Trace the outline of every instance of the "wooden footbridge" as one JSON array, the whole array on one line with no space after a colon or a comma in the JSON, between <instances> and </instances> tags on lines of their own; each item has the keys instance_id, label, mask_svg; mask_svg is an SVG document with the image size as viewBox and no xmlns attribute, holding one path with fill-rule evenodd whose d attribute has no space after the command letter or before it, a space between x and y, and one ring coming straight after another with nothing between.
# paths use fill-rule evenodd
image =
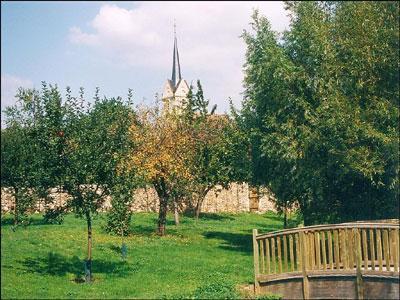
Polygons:
<instances>
[{"instance_id":1,"label":"wooden footbridge","mask_svg":"<svg viewBox=\"0 0 400 300\"><path fill-rule=\"evenodd\" d=\"M283 298L296 299L302 298L307 299L362 299L366 298L381 299L399 299L399 220L389 220L385 222L361 222L303 227L261 234L254 228L253 233L254 262L255 278L255 294L281 294Z\"/></svg>"}]
</instances>

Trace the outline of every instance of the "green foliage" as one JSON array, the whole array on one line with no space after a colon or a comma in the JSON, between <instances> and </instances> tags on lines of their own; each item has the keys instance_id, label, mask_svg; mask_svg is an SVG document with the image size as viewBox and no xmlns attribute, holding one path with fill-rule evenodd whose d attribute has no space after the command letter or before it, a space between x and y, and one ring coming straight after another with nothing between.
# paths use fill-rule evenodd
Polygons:
<instances>
[{"instance_id":1,"label":"green foliage","mask_svg":"<svg viewBox=\"0 0 400 300\"><path fill-rule=\"evenodd\" d=\"M208 109L209 101L204 99L203 90L200 81L197 81L197 90L194 94L193 88L191 87L185 104L183 117L186 122L185 123L191 133L191 140L195 150L193 157L188 162L192 176L190 187L192 200L194 204L197 218L199 215L202 203L208 191L209 191L217 185L221 185L227 187L231 182L244 180L242 173L245 173L246 149L243 145L243 140L238 129L232 119L227 115L215 115L215 106L210 112Z\"/></svg>"},{"instance_id":2,"label":"green foliage","mask_svg":"<svg viewBox=\"0 0 400 300\"><path fill-rule=\"evenodd\" d=\"M245 70L245 97L239 123L248 136L252 146L252 169L253 181L268 185L277 196L279 208L298 202L306 224L315 223L398 217L398 195L399 151L398 146L399 100L399 25L398 20L399 6L393 2L288 2L287 9L291 18L290 29L281 36L271 30L269 22L256 11L253 16L252 33L244 32L243 36L247 46Z\"/></svg>"},{"instance_id":3,"label":"green foliage","mask_svg":"<svg viewBox=\"0 0 400 300\"><path fill-rule=\"evenodd\" d=\"M107 214L107 223L105 227L105 230L110 233L123 236L130 234L130 226L132 215L130 207L133 200L133 190L127 188L127 186L120 186L114 186L112 192L113 197L111 202L112 208Z\"/></svg>"},{"instance_id":4,"label":"green foliage","mask_svg":"<svg viewBox=\"0 0 400 300\"><path fill-rule=\"evenodd\" d=\"M216 274L211 274L206 283L198 287L193 293L194 299L238 299L240 298L238 293L233 282L227 279L224 274L218 273L214 273Z\"/></svg>"},{"instance_id":5,"label":"green foliage","mask_svg":"<svg viewBox=\"0 0 400 300\"><path fill-rule=\"evenodd\" d=\"M40 118L40 110L37 105L41 101L37 92L33 90L24 90L20 89L17 94L17 104L11 107L7 107L5 111L5 122L7 127L1 131L1 184L3 188L8 188L15 201L13 213L15 218L14 222L16 226L23 220L28 209L32 208L40 194L39 186L44 186L46 179L42 171L43 160L41 160L41 149L40 145L41 141L38 137L40 136L41 132L37 125L37 119ZM50 153L50 148L46 150Z\"/></svg>"},{"instance_id":6,"label":"green foliage","mask_svg":"<svg viewBox=\"0 0 400 300\"><path fill-rule=\"evenodd\" d=\"M44 222L48 224L62 224L64 220L65 208L63 207L55 207L57 208L45 210L46 211L43 216Z\"/></svg>"}]
</instances>

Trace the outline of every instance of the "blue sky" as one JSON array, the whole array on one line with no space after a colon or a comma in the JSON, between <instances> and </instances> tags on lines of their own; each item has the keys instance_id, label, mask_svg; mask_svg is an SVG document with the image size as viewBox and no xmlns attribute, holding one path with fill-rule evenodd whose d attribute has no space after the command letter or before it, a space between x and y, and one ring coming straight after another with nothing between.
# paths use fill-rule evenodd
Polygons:
<instances>
[{"instance_id":1,"label":"blue sky","mask_svg":"<svg viewBox=\"0 0 400 300\"><path fill-rule=\"evenodd\" d=\"M128 88L133 88L137 103L142 102L149 103L154 100L155 93L161 93L166 79L170 77L172 61L173 31L173 23L176 18L179 50L183 77L189 82L201 79L206 97L210 99L210 104L218 104L218 111L222 112L228 109L228 97L231 97L236 105L240 105L243 75L241 70L244 61L245 45L239 36L248 25L253 8L258 7L261 13L268 16L274 30L281 31L288 27L288 19L282 3L278 2L217 2L74 2L3 2L1 4L1 109L15 102L14 95L18 86L40 88L41 81L57 84L63 91L69 85L76 94L80 86L86 89L87 98L92 98L96 86L100 87L101 93L109 97L116 96L126 96Z\"/></svg>"}]
</instances>

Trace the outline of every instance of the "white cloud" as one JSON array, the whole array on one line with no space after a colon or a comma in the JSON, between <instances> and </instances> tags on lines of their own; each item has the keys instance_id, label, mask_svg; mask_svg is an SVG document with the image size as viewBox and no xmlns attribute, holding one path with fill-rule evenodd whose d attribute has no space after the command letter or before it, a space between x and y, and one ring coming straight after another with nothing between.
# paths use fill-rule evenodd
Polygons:
<instances>
[{"instance_id":1,"label":"white cloud","mask_svg":"<svg viewBox=\"0 0 400 300\"><path fill-rule=\"evenodd\" d=\"M178 45L179 49L183 76L190 82L193 78L187 78L186 74L198 76L203 82L206 95L226 109L226 99L230 96L235 97L238 104L242 87L242 66L244 62L245 45L240 36L244 29L248 29L251 20L252 8L259 8L261 14L266 15L271 23L272 29L282 31L288 26L289 20L281 2L138 2L133 9L121 8L114 4L106 4L101 7L97 15L89 22L92 32L84 32L77 26L70 28L69 39L72 43L86 45L103 55L107 60L121 66L136 67L147 67L156 72L166 72L165 77L169 76L169 68L172 64L173 24L175 18L177 25ZM163 83L154 89L159 90Z\"/></svg>"},{"instance_id":2,"label":"white cloud","mask_svg":"<svg viewBox=\"0 0 400 300\"><path fill-rule=\"evenodd\" d=\"M93 45L98 45L98 39L96 35L92 34L83 33L80 28L73 26L75 27L70 28L70 34L69 36L72 43L80 44Z\"/></svg>"}]
</instances>

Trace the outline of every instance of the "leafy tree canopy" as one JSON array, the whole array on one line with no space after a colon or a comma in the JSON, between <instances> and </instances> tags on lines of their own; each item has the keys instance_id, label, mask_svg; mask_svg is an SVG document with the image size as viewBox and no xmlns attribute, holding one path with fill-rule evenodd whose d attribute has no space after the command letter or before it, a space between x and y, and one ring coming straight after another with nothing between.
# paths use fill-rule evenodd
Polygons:
<instances>
[{"instance_id":1,"label":"leafy tree canopy","mask_svg":"<svg viewBox=\"0 0 400 300\"><path fill-rule=\"evenodd\" d=\"M291 18L290 29L281 36L272 31L269 22L255 11L253 17L252 32L244 32L243 37L247 45L245 72L245 98L241 115L241 124L251 140L253 151L253 179L270 185L280 204L298 202L306 223L397 217L398 206L399 78L399 5L394 2L286 2L286 8Z\"/></svg>"}]
</instances>

